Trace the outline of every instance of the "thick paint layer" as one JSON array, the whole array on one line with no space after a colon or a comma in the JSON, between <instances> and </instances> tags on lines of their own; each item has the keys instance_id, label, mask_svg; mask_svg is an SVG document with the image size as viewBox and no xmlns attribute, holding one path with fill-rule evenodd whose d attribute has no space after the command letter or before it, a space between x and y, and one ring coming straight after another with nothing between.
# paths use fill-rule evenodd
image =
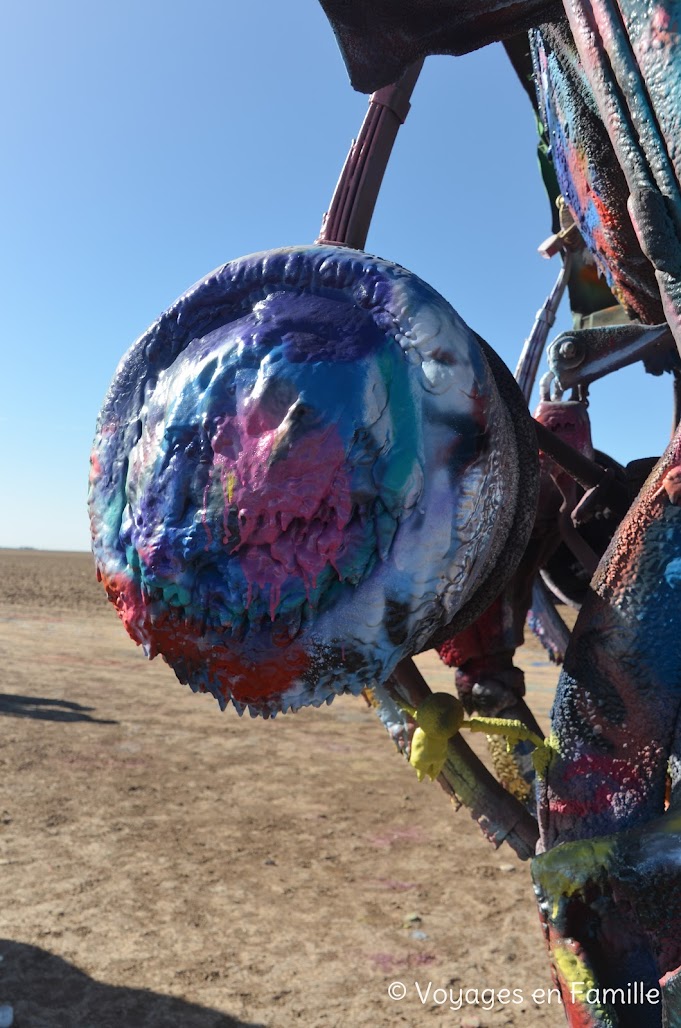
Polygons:
<instances>
[{"instance_id":1,"label":"thick paint layer","mask_svg":"<svg viewBox=\"0 0 681 1028\"><path fill-rule=\"evenodd\" d=\"M560 189L595 262L595 268L605 279L617 298L633 316L652 323L664 320L654 269L642 252L627 206L629 191L624 172L617 161L608 133L608 128L598 111L588 70L581 62L570 33L565 25L559 22L531 33L535 70L535 82L541 115L550 139L550 154ZM590 274L586 265L583 273Z\"/></svg>"},{"instance_id":2,"label":"thick paint layer","mask_svg":"<svg viewBox=\"0 0 681 1028\"><path fill-rule=\"evenodd\" d=\"M93 545L99 573L130 634L153 656L160 652L184 683L265 716L384 682L399 660L422 647L437 629L449 623L487 575L506 542L517 504L517 472L513 432L479 342L446 302L423 282L395 265L345 249L302 247L249 257L224 266L179 300L133 347L120 365L100 416L93 454L90 499Z\"/></svg>"}]
</instances>

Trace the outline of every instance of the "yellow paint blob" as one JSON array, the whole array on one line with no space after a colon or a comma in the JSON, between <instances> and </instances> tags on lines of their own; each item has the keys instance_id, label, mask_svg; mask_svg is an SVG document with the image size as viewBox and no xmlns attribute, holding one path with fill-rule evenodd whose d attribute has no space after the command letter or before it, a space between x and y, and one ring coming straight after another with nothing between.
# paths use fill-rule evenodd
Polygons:
<instances>
[{"instance_id":1,"label":"yellow paint blob","mask_svg":"<svg viewBox=\"0 0 681 1028\"><path fill-rule=\"evenodd\" d=\"M231 504L233 496L234 490L235 485L237 480L234 472L230 471L227 475L226 479L227 491L227 495L228 503Z\"/></svg>"},{"instance_id":2,"label":"yellow paint blob","mask_svg":"<svg viewBox=\"0 0 681 1028\"><path fill-rule=\"evenodd\" d=\"M428 735L422 728L417 727L414 732L411 743L409 763L416 771L419 782L427 775L431 780L435 780L441 772L447 757L448 737Z\"/></svg>"}]
</instances>

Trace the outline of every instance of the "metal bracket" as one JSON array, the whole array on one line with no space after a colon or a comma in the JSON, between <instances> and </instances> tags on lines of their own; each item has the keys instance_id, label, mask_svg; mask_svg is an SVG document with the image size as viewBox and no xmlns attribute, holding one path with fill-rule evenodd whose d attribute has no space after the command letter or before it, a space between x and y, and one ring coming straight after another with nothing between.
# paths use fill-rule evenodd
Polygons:
<instances>
[{"instance_id":1,"label":"metal bracket","mask_svg":"<svg viewBox=\"0 0 681 1028\"><path fill-rule=\"evenodd\" d=\"M556 378L561 389L566 390L579 385L586 385L622 368L642 360L646 363L646 371L658 375L681 366L675 342L668 324L650 326L632 323L569 331L561 334L548 346L547 357L549 366Z\"/></svg>"}]
</instances>

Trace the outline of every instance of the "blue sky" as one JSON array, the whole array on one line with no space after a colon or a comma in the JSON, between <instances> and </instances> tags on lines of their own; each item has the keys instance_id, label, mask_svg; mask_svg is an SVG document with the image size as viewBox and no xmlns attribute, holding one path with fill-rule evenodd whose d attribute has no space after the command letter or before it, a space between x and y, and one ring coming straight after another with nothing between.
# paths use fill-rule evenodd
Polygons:
<instances>
[{"instance_id":1,"label":"blue sky","mask_svg":"<svg viewBox=\"0 0 681 1028\"><path fill-rule=\"evenodd\" d=\"M348 147L366 110L367 98L351 89L333 35L315 0L194 1L122 0L111 6L75 0L29 0L6 9L0 74L5 158L0 166L2 212L3 366L0 409L0 546L89 549L86 499L89 452L98 410L119 358L132 342L185 288L223 262L253 251L314 241ZM465 58L428 58L388 170L366 248L413 270L441 292L514 368L524 337L559 268L536 255L536 247L550 232L549 210L536 167L533 114L499 47L492 47ZM671 381L652 379L637 367L591 390L596 444L622 461L663 451L669 436ZM637 404L647 414L636 423L632 413Z\"/></svg>"}]
</instances>

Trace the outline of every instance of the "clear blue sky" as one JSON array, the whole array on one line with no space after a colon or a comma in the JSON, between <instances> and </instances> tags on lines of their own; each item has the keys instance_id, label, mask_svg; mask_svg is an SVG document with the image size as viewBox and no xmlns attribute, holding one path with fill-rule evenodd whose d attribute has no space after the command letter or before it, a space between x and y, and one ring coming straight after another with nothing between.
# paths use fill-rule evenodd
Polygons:
<instances>
[{"instance_id":1,"label":"clear blue sky","mask_svg":"<svg viewBox=\"0 0 681 1028\"><path fill-rule=\"evenodd\" d=\"M314 240L348 147L366 110L367 98L351 89L333 35L315 0L193 0L123 0L107 5L77 0L29 0L6 8L0 69L4 158L0 166L2 322L0 546L89 549L86 501L88 458L97 412L119 358L135 338L187 287L219 264L248 252ZM428 59L385 179L367 249L411 268L440 291L513 367L532 320L558 269L534 253L550 229L549 212L536 167L533 114L499 46L462 58ZM653 380L638 369L617 376L620 402L605 384L592 389L596 444L622 460L662 451L669 435L671 380ZM648 412L639 424L631 415L637 403Z\"/></svg>"}]
</instances>

